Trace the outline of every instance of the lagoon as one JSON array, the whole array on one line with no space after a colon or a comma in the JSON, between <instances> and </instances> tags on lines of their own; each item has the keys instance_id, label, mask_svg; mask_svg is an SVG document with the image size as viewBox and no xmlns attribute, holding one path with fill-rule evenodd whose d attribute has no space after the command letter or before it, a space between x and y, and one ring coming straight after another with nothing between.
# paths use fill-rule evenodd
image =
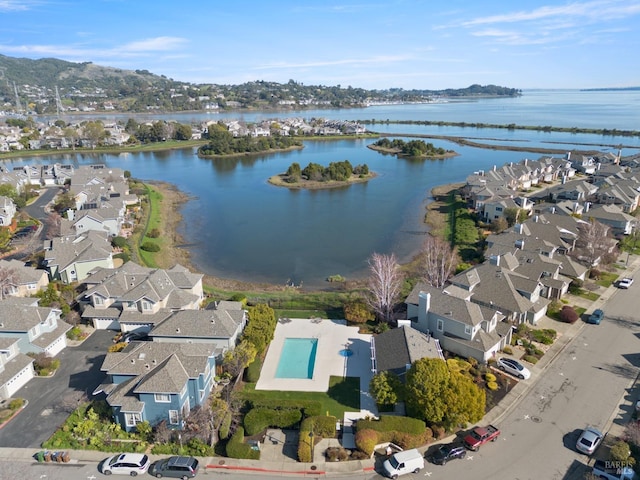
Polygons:
<instances>
[{"instance_id":1,"label":"lagoon","mask_svg":"<svg viewBox=\"0 0 640 480\"><path fill-rule=\"evenodd\" d=\"M340 140L336 141L306 141L302 150L234 159L201 159L190 149L150 153L82 154L4 160L10 164L63 162L77 164L101 163L130 171L137 179L169 181L194 198L182 208L183 222L179 230L188 246L193 264L203 273L245 281L283 284L291 282L314 288L327 287L326 277L339 274L349 279L365 277L370 253L395 253L403 263L410 260L419 249L425 237L424 206L430 199L430 189L437 185L464 181L469 173L525 158L540 158L536 153L497 151L459 146L445 140L433 140L434 146L457 151L460 156L442 160L419 160L401 159L370 150L366 146L376 140ZM639 129L637 113L632 121L623 101L640 106L640 92L576 92L555 94L548 93L509 99L497 99L436 104L381 106L354 110L328 110L279 113L264 112L232 116L248 121L286 116L320 117L346 119L399 119L485 122L628 129ZM592 144L605 151L614 151L619 144L631 146L622 152L627 155L640 151L640 139L635 137L609 137L551 132L517 131L416 126L412 125L376 124L372 129L389 133L422 133L499 139L522 146L573 149ZM303 167L312 162L323 164L347 159L354 165L366 163L379 176L369 182L338 189L310 191L278 188L267 183L268 177L283 172L294 161ZM203 114L174 114L183 122L220 116ZM597 112L600 122L584 116L584 112ZM575 123L571 123L568 108L573 109Z\"/></svg>"}]
</instances>

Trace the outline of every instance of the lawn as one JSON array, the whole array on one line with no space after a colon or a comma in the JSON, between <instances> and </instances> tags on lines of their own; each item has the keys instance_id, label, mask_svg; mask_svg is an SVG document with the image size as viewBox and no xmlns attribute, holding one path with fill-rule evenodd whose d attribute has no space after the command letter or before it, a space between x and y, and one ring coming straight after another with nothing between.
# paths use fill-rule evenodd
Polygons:
<instances>
[{"instance_id":1,"label":"lawn","mask_svg":"<svg viewBox=\"0 0 640 480\"><path fill-rule=\"evenodd\" d=\"M255 384L245 384L245 387L240 394L243 398L261 400L280 400L278 399L307 401L311 400L320 402L322 406L322 411L341 419L343 418L345 412L360 410L360 379L357 377L347 377L331 376L329 383L329 390L325 392L270 391L260 390L255 390Z\"/></svg>"}]
</instances>

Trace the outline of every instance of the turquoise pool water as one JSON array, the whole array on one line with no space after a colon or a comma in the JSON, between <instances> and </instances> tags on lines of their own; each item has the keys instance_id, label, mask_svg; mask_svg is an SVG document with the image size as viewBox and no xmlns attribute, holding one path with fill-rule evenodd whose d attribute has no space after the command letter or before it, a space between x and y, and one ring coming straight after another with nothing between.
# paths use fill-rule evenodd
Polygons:
<instances>
[{"instance_id":1,"label":"turquoise pool water","mask_svg":"<svg viewBox=\"0 0 640 480\"><path fill-rule=\"evenodd\" d=\"M317 347L318 340L314 338L286 338L283 345L275 377L278 378L309 379L313 378Z\"/></svg>"}]
</instances>

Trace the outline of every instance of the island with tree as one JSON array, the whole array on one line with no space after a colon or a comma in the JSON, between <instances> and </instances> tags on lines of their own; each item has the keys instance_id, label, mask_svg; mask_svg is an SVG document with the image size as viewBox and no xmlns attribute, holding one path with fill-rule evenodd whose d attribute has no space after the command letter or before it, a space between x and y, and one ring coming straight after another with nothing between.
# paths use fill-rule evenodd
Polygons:
<instances>
[{"instance_id":1,"label":"island with tree","mask_svg":"<svg viewBox=\"0 0 640 480\"><path fill-rule=\"evenodd\" d=\"M423 140L413 140L406 142L400 139L391 140L385 137L368 146L368 148L381 152L407 157L417 158L440 159L453 157L458 155L454 150L446 150L440 147L436 147L431 143L424 142Z\"/></svg>"},{"instance_id":2,"label":"island with tree","mask_svg":"<svg viewBox=\"0 0 640 480\"><path fill-rule=\"evenodd\" d=\"M377 175L373 172L369 171L368 165L364 164L353 167L348 160L338 162L332 162L326 167L316 163L311 162L303 170L297 162L292 163L285 173L276 175L269 178L269 183L278 186L282 186L295 189L322 189L340 187L356 183L360 183L368 181Z\"/></svg>"}]
</instances>

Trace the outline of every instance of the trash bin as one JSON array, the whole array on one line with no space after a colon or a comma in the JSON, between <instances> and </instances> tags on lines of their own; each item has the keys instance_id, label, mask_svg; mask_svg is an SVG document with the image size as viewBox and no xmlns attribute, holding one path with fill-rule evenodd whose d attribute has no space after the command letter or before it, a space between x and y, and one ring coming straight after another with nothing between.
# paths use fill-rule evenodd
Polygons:
<instances>
[{"instance_id":1,"label":"trash bin","mask_svg":"<svg viewBox=\"0 0 640 480\"><path fill-rule=\"evenodd\" d=\"M43 451L39 451L38 453L37 451L36 458L37 462L41 463L44 462L44 455L45 455Z\"/></svg>"},{"instance_id":2,"label":"trash bin","mask_svg":"<svg viewBox=\"0 0 640 480\"><path fill-rule=\"evenodd\" d=\"M45 462L51 462L52 458L51 459L52 455L51 452L45 451L44 454L44 458Z\"/></svg>"}]
</instances>

